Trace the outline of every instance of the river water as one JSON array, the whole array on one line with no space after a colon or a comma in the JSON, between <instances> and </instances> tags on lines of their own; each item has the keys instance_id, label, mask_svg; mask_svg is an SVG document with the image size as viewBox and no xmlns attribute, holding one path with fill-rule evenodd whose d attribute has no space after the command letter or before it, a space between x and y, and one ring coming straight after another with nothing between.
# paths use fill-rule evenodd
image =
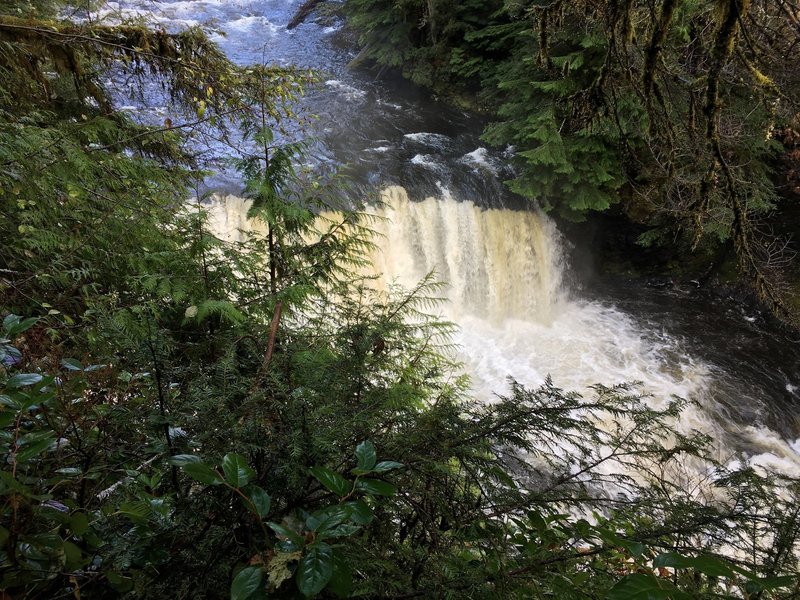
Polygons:
<instances>
[{"instance_id":1,"label":"river water","mask_svg":"<svg viewBox=\"0 0 800 600\"><path fill-rule=\"evenodd\" d=\"M686 432L696 428L716 437L718 457L731 464L745 457L755 464L800 477L800 341L776 329L761 314L750 314L733 302L707 298L688 286L654 290L635 282L601 281L580 292L571 275L570 248L551 219L523 205L504 190L501 181L509 175L505 161L511 149L489 149L480 141L481 119L448 107L403 81L346 68L356 54L336 19L311 20L292 31L285 29L301 0L129 0L108 3L106 15L143 17L168 29L191 25L210 26L213 37L237 64L266 63L317 68L323 73L321 85L303 100L303 109L318 116L307 133L316 139L309 158L315 168L340 167L353 179L359 194L381 196L386 205L373 211L389 219L382 229L381 253L374 257L375 271L388 281L412 286L433 269L448 286L443 314L461 327L455 339L476 395L487 401L505 391L507 376L535 387L549 374L559 387L585 392L588 385L639 382L655 406L663 406L674 394L697 402L685 411L677 428ZM219 232L230 237L246 227L246 203L230 194L216 204L213 217ZM170 106L159 106L155 95L145 109L132 100L129 108L145 119L171 117ZM231 194L239 187L235 176L224 169L207 183Z\"/></svg>"}]
</instances>

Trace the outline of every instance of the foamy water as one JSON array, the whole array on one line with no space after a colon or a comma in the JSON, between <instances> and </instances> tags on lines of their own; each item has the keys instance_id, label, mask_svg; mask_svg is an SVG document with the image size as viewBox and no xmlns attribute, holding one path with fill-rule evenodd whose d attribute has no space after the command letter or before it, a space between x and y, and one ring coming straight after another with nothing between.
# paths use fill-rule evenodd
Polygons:
<instances>
[{"instance_id":1,"label":"foamy water","mask_svg":"<svg viewBox=\"0 0 800 600\"><path fill-rule=\"evenodd\" d=\"M794 476L800 476L800 445L761 425L733 423L713 395L725 377L735 378L688 354L679 339L660 331L651 330L612 305L570 298L562 289L565 266L559 233L551 220L539 212L482 209L470 202L458 202L444 189L440 197L411 201L403 188L394 186L382 191L383 207L369 210L383 219L376 223L379 249L373 257L373 271L386 286L394 282L410 289L432 270L445 285L446 302L441 306L442 317L459 325L454 340L465 371L471 376L473 394L486 403L507 392L508 376L529 387L538 387L549 375L558 387L587 394L589 386L637 382L653 408L664 408L675 395L692 401L674 427L680 433L704 432L716 439L716 458L735 466L743 454L752 464ZM237 239L237 231L251 228L246 218L247 201L230 197L211 209L212 228L229 239ZM706 469L699 462L689 468ZM729 388L736 383L725 380Z\"/></svg>"}]
</instances>

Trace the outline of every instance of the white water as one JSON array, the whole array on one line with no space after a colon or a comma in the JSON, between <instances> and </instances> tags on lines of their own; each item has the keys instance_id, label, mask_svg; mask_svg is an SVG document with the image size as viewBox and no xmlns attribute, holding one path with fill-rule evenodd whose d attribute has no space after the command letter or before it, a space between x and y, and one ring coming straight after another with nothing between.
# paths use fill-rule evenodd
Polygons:
<instances>
[{"instance_id":1,"label":"white water","mask_svg":"<svg viewBox=\"0 0 800 600\"><path fill-rule=\"evenodd\" d=\"M447 285L443 316L459 325L455 340L465 371L471 375L474 395L487 403L506 390L508 376L530 387L539 386L549 374L558 387L585 393L592 384L612 385L625 382L641 382L641 390L651 395L652 406L662 409L674 395L698 402L686 408L675 428L687 434L694 430L710 434L717 440L717 458L735 465L740 458L733 448L747 447L751 463L800 477L800 442L787 441L761 425L737 425L725 418L725 411L713 398L720 374L685 352L680 341L662 332L651 331L611 305L574 299L563 291L564 265L560 235L548 217L539 213L480 208L470 202L458 202L443 188L441 197L412 202L403 188L393 186L382 192L384 207L371 210L385 219L378 224L378 251L373 258L374 270L385 284L396 283L411 288L432 270ZM252 228L246 217L247 201L229 196L213 206L210 217L213 229L226 239L237 239L241 232Z\"/></svg>"}]
</instances>

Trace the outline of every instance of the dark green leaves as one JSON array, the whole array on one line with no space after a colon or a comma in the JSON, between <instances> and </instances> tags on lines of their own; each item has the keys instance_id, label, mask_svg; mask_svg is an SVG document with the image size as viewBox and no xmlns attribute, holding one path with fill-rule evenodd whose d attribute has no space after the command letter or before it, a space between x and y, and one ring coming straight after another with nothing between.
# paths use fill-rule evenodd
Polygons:
<instances>
[{"instance_id":1,"label":"dark green leaves","mask_svg":"<svg viewBox=\"0 0 800 600\"><path fill-rule=\"evenodd\" d=\"M251 501L257 515L262 518L266 517L269 512L271 505L271 497L261 488L255 485L251 485L246 488L245 492L250 501Z\"/></svg>"},{"instance_id":2,"label":"dark green leaves","mask_svg":"<svg viewBox=\"0 0 800 600\"><path fill-rule=\"evenodd\" d=\"M391 496L395 494L397 490L395 486L389 483L378 480L368 479L359 479L356 483L356 488L365 493L370 495L387 496Z\"/></svg>"},{"instance_id":3,"label":"dark green leaves","mask_svg":"<svg viewBox=\"0 0 800 600\"><path fill-rule=\"evenodd\" d=\"M296 577L297 587L304 596L309 597L316 595L327 585L333 574L334 564L333 560L334 556L331 547L324 543L320 543L308 548L298 564Z\"/></svg>"},{"instance_id":4,"label":"dark green leaves","mask_svg":"<svg viewBox=\"0 0 800 600\"><path fill-rule=\"evenodd\" d=\"M68 370L73 371L83 371L83 366L80 362L75 359L70 358L66 358L61 360L60 364Z\"/></svg>"},{"instance_id":5,"label":"dark green leaves","mask_svg":"<svg viewBox=\"0 0 800 600\"><path fill-rule=\"evenodd\" d=\"M244 488L251 480L255 478L255 473L252 468L248 465L246 459L239 454L229 453L224 456L222 463L222 467L225 477L225 481L232 486L236 488Z\"/></svg>"},{"instance_id":6,"label":"dark green leaves","mask_svg":"<svg viewBox=\"0 0 800 600\"><path fill-rule=\"evenodd\" d=\"M376 464L377 460L377 455L374 445L369 441L362 441L357 447L355 451L355 455L357 459L357 469L354 471L357 475L360 472L367 473L371 471Z\"/></svg>"},{"instance_id":7,"label":"dark green leaves","mask_svg":"<svg viewBox=\"0 0 800 600\"><path fill-rule=\"evenodd\" d=\"M381 473L400 468L405 466L401 463L393 461L382 461L377 463L372 470L372 472Z\"/></svg>"},{"instance_id":8,"label":"dark green leaves","mask_svg":"<svg viewBox=\"0 0 800 600\"><path fill-rule=\"evenodd\" d=\"M260 567L246 567L240 571L234 579L231 586L231 600L249 600L255 596L262 586L263 574Z\"/></svg>"},{"instance_id":9,"label":"dark green leaves","mask_svg":"<svg viewBox=\"0 0 800 600\"><path fill-rule=\"evenodd\" d=\"M169 459L170 464L180 467L188 475L194 479L202 483L214 485L219 485L223 483L223 480L217 472L210 466L203 462L200 457L193 455L176 455Z\"/></svg>"},{"instance_id":10,"label":"dark green leaves","mask_svg":"<svg viewBox=\"0 0 800 600\"><path fill-rule=\"evenodd\" d=\"M664 553L657 556L653 562L654 567L691 568L710 576L723 577L732 577L736 575L733 565L713 556L703 555L694 557L681 555L676 553Z\"/></svg>"},{"instance_id":11,"label":"dark green leaves","mask_svg":"<svg viewBox=\"0 0 800 600\"><path fill-rule=\"evenodd\" d=\"M25 374L17 374L13 376L5 383L8 388L14 389L32 385L41 382L43 378L40 374L27 373Z\"/></svg>"},{"instance_id":12,"label":"dark green leaves","mask_svg":"<svg viewBox=\"0 0 800 600\"><path fill-rule=\"evenodd\" d=\"M667 580L650 575L635 573L624 577L610 590L607 596L607 600L692 600L692 596L677 589L672 583Z\"/></svg>"},{"instance_id":13,"label":"dark green leaves","mask_svg":"<svg viewBox=\"0 0 800 600\"><path fill-rule=\"evenodd\" d=\"M319 482L336 495L342 497L346 496L352 489L352 484L339 474L332 470L324 467L312 467L310 470L312 474Z\"/></svg>"},{"instance_id":14,"label":"dark green leaves","mask_svg":"<svg viewBox=\"0 0 800 600\"><path fill-rule=\"evenodd\" d=\"M22 319L18 316L12 314L5 317L3 321L3 333L8 339L12 339L34 326L38 322L38 318L33 317Z\"/></svg>"}]
</instances>

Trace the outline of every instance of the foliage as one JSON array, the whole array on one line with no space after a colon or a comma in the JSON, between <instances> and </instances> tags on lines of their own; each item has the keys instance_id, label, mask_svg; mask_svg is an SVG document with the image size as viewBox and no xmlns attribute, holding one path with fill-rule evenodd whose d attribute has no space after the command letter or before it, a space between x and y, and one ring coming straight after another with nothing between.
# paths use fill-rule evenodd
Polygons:
<instances>
[{"instance_id":1,"label":"foliage","mask_svg":"<svg viewBox=\"0 0 800 600\"><path fill-rule=\"evenodd\" d=\"M67 35L84 69L123 68L141 47L107 49L123 63L117 66L102 47L112 31L87 24L56 23L53 35L39 22L26 46L41 62L25 72L19 53L8 54L0 67L1 91L28 90L30 103L0 106L2 333L0 337L0 591L14 597L262 598L325 595L375 597L657 597L790 597L797 592L798 484L748 469L728 470L708 456L710 439L676 435L670 427L685 405L680 399L656 409L634 387L596 388L585 397L547 385L533 391L511 381L509 394L488 405L470 399L468 383L448 357L450 325L434 317L439 287L429 276L412 289L380 291L359 273L371 244L368 216L348 210L337 183L309 180L294 168L303 144L276 142L272 131L287 109L282 103L307 80L301 75L216 64L213 98L204 108L178 90L176 97L200 120L235 109L236 121L245 123L255 148L240 160L255 226L236 243L213 236L203 204L184 209L192 162L179 127L147 128L102 105L108 90L98 90L96 106L84 99L91 77L75 79L75 63L56 66ZM189 56L166 63L165 86L193 85L209 94ZM53 74L54 98L35 83L36 69ZM707 468L706 482L692 479L682 465L692 460ZM21 35L14 21L2 20L1 35ZM224 60L212 50L203 60Z\"/></svg>"},{"instance_id":2,"label":"foliage","mask_svg":"<svg viewBox=\"0 0 800 600\"><path fill-rule=\"evenodd\" d=\"M480 81L480 99L497 120L484 133L490 143L515 147L518 176L509 182L510 189L574 220L619 203L630 218L651 225L642 243L679 240L687 254L701 246L712 247L731 241L742 269L763 299L783 317L790 317L780 282L790 256L780 252L763 220L778 206L782 181L774 172L782 153L789 155L798 112L799 75L788 57L798 43L797 15L799 7L795 0L762 1L740 0L671 0L661 3L638 1L519 2L455 3L445 0L409 1L402 4L347 1L351 25L359 32L364 56L384 66L400 66L408 77L429 87L473 91Z\"/></svg>"}]
</instances>

